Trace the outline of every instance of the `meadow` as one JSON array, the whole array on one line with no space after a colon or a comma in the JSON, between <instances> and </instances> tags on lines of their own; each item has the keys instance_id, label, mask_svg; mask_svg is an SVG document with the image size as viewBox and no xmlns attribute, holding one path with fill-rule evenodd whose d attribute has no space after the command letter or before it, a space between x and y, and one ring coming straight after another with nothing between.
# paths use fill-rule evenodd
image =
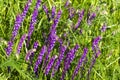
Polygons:
<instances>
[{"instance_id":1,"label":"meadow","mask_svg":"<svg viewBox=\"0 0 120 80\"><path fill-rule=\"evenodd\" d=\"M0 0L0 80L120 80L120 0Z\"/></svg>"}]
</instances>

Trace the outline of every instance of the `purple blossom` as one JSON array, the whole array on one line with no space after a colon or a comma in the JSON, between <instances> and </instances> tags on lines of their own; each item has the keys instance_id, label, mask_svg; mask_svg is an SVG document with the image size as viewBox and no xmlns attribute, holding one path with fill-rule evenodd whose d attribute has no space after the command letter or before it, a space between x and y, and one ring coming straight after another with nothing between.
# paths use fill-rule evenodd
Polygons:
<instances>
[{"instance_id":1,"label":"purple blossom","mask_svg":"<svg viewBox=\"0 0 120 80\"><path fill-rule=\"evenodd\" d=\"M18 44L17 49L17 54L20 54L20 51L22 47L23 43L25 40L27 36L27 34L23 34Z\"/></svg>"},{"instance_id":2,"label":"purple blossom","mask_svg":"<svg viewBox=\"0 0 120 80\"><path fill-rule=\"evenodd\" d=\"M79 47L79 45L77 45L68 52L64 61L64 68L62 72L62 75L61 80L64 80L65 75L67 71L70 67L70 65L75 57L75 54Z\"/></svg>"},{"instance_id":3,"label":"purple blossom","mask_svg":"<svg viewBox=\"0 0 120 80\"><path fill-rule=\"evenodd\" d=\"M51 11L52 16L51 14L52 20L54 18L56 11L56 7L54 6L52 6L52 13Z\"/></svg>"},{"instance_id":4,"label":"purple blossom","mask_svg":"<svg viewBox=\"0 0 120 80\"><path fill-rule=\"evenodd\" d=\"M93 21L96 16L95 12L94 14L93 12L91 16L90 15L87 21L90 26L92 21L92 19Z\"/></svg>"},{"instance_id":5,"label":"purple blossom","mask_svg":"<svg viewBox=\"0 0 120 80\"><path fill-rule=\"evenodd\" d=\"M75 14L75 9L73 8L69 8L69 18L72 19Z\"/></svg>"},{"instance_id":6,"label":"purple blossom","mask_svg":"<svg viewBox=\"0 0 120 80\"><path fill-rule=\"evenodd\" d=\"M87 47L86 49L85 47L84 50L82 57L80 58L78 63L76 67L72 76L72 80L74 80L74 77L77 75L80 68L86 57L86 55L88 51Z\"/></svg>"},{"instance_id":7,"label":"purple blossom","mask_svg":"<svg viewBox=\"0 0 120 80\"><path fill-rule=\"evenodd\" d=\"M52 31L49 36L48 38L48 42L47 53L44 61L43 68L45 67L49 57L51 52L55 45L55 43L58 37L57 36L54 32L53 34L54 31Z\"/></svg>"},{"instance_id":8,"label":"purple blossom","mask_svg":"<svg viewBox=\"0 0 120 80\"><path fill-rule=\"evenodd\" d=\"M101 32L105 32L107 27L105 23L104 23L101 29Z\"/></svg>"},{"instance_id":9,"label":"purple blossom","mask_svg":"<svg viewBox=\"0 0 120 80\"><path fill-rule=\"evenodd\" d=\"M28 35L27 48L29 45L29 43L31 38L32 32L33 34L35 24L37 19L38 11L39 5L40 7L41 0L37 0L36 6L33 12L31 20L29 29L28 34Z\"/></svg>"},{"instance_id":10,"label":"purple blossom","mask_svg":"<svg viewBox=\"0 0 120 80\"><path fill-rule=\"evenodd\" d=\"M59 10L55 19L54 20L54 24L53 22L52 28L53 30L56 29L58 23L61 16L62 12L63 11Z\"/></svg>"},{"instance_id":11,"label":"purple blossom","mask_svg":"<svg viewBox=\"0 0 120 80\"><path fill-rule=\"evenodd\" d=\"M84 11L83 9L81 13L80 11L78 12L79 16L77 23L75 24L75 28L76 30L79 26L81 22L84 15Z\"/></svg>"},{"instance_id":12,"label":"purple blossom","mask_svg":"<svg viewBox=\"0 0 120 80\"><path fill-rule=\"evenodd\" d=\"M37 0L36 7L34 8L38 9L41 3L41 0Z\"/></svg>"},{"instance_id":13,"label":"purple blossom","mask_svg":"<svg viewBox=\"0 0 120 80\"><path fill-rule=\"evenodd\" d=\"M23 21L27 13L32 2L32 0L28 0L28 2L27 2L21 15L22 19L22 21Z\"/></svg>"},{"instance_id":14,"label":"purple blossom","mask_svg":"<svg viewBox=\"0 0 120 80\"><path fill-rule=\"evenodd\" d=\"M101 40L101 36L96 37L93 41L92 46L92 48L93 52L95 49L98 49L98 42Z\"/></svg>"},{"instance_id":15,"label":"purple blossom","mask_svg":"<svg viewBox=\"0 0 120 80\"><path fill-rule=\"evenodd\" d=\"M25 58L25 59L27 63L30 58L31 54L35 52L36 50L37 49L32 49L28 51Z\"/></svg>"},{"instance_id":16,"label":"purple blossom","mask_svg":"<svg viewBox=\"0 0 120 80\"><path fill-rule=\"evenodd\" d=\"M15 38L17 34L22 22L22 18L21 15L17 15L16 18L15 24L13 29L12 34L11 40L14 41Z\"/></svg>"},{"instance_id":17,"label":"purple blossom","mask_svg":"<svg viewBox=\"0 0 120 80\"><path fill-rule=\"evenodd\" d=\"M5 47L5 50L8 57L12 51L13 42L11 41L9 41L7 45L8 45L6 49Z\"/></svg>"},{"instance_id":18,"label":"purple blossom","mask_svg":"<svg viewBox=\"0 0 120 80\"><path fill-rule=\"evenodd\" d=\"M92 57L92 59L89 70L88 71L87 77L89 80L90 71L91 73L92 68L94 65L96 61L96 60L100 54L101 52L98 46L98 42L102 39L101 38L99 35L98 37L94 39L92 45L92 49L94 53Z\"/></svg>"},{"instance_id":19,"label":"purple blossom","mask_svg":"<svg viewBox=\"0 0 120 80\"><path fill-rule=\"evenodd\" d=\"M42 62L42 58L44 55L46 51L47 47L44 45L41 49L37 59L34 66L34 72L36 73L38 71L38 67L41 63Z\"/></svg>"},{"instance_id":20,"label":"purple blossom","mask_svg":"<svg viewBox=\"0 0 120 80\"><path fill-rule=\"evenodd\" d=\"M53 77L55 73L58 69L58 68L60 65L60 64L62 61L63 60L65 51L67 48L66 46L60 45L59 54L58 58L55 65L53 70L52 73L52 77Z\"/></svg>"},{"instance_id":21,"label":"purple blossom","mask_svg":"<svg viewBox=\"0 0 120 80\"><path fill-rule=\"evenodd\" d=\"M65 7L69 7L68 6L70 2L71 1L67 0L65 4Z\"/></svg>"},{"instance_id":22,"label":"purple blossom","mask_svg":"<svg viewBox=\"0 0 120 80\"><path fill-rule=\"evenodd\" d=\"M54 63L54 62L57 57L56 55L52 57L48 63L45 69L45 75L48 75L49 72Z\"/></svg>"},{"instance_id":23,"label":"purple blossom","mask_svg":"<svg viewBox=\"0 0 120 80\"><path fill-rule=\"evenodd\" d=\"M44 12L46 13L47 17L49 16L48 11L48 9L44 3L43 8Z\"/></svg>"}]
</instances>

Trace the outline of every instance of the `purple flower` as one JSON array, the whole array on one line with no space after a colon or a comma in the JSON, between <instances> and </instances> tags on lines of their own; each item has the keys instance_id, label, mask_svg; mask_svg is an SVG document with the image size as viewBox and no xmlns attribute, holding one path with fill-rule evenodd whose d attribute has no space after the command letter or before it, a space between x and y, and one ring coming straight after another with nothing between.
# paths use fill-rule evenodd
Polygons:
<instances>
[{"instance_id":1,"label":"purple flower","mask_svg":"<svg viewBox=\"0 0 120 80\"><path fill-rule=\"evenodd\" d=\"M25 40L27 36L27 34L26 34L22 35L22 36L17 47L17 54L20 54L20 51L22 47L23 43Z\"/></svg>"},{"instance_id":2,"label":"purple flower","mask_svg":"<svg viewBox=\"0 0 120 80\"><path fill-rule=\"evenodd\" d=\"M52 14L51 12L52 16L51 14L52 20L54 18L56 10L56 7L54 6L52 6Z\"/></svg>"},{"instance_id":3,"label":"purple flower","mask_svg":"<svg viewBox=\"0 0 120 80\"><path fill-rule=\"evenodd\" d=\"M95 12L94 14L93 12L91 16L90 15L87 21L90 26L92 21L92 19L93 21L96 16Z\"/></svg>"},{"instance_id":4,"label":"purple flower","mask_svg":"<svg viewBox=\"0 0 120 80\"><path fill-rule=\"evenodd\" d=\"M55 73L58 69L58 68L60 65L60 64L62 61L63 60L65 51L67 48L66 46L60 45L59 54L58 58L55 65L53 70L52 73L52 77L53 77Z\"/></svg>"},{"instance_id":5,"label":"purple flower","mask_svg":"<svg viewBox=\"0 0 120 80\"><path fill-rule=\"evenodd\" d=\"M73 8L69 8L69 18L72 19L75 14L75 9Z\"/></svg>"},{"instance_id":6,"label":"purple flower","mask_svg":"<svg viewBox=\"0 0 120 80\"><path fill-rule=\"evenodd\" d=\"M21 15L22 19L22 21L23 21L27 13L32 2L32 0L28 0L28 2L27 2Z\"/></svg>"},{"instance_id":7,"label":"purple flower","mask_svg":"<svg viewBox=\"0 0 120 80\"><path fill-rule=\"evenodd\" d=\"M79 45L77 45L68 52L64 61L64 68L62 72L62 75L61 80L64 80L65 75L67 71L70 67L70 65L75 57L75 54L79 47Z\"/></svg>"},{"instance_id":8,"label":"purple flower","mask_svg":"<svg viewBox=\"0 0 120 80\"><path fill-rule=\"evenodd\" d=\"M46 13L47 17L49 16L48 11L48 9L44 3L43 8L44 12Z\"/></svg>"},{"instance_id":9,"label":"purple flower","mask_svg":"<svg viewBox=\"0 0 120 80\"><path fill-rule=\"evenodd\" d=\"M57 57L56 55L52 57L48 63L45 69L45 75L48 75L49 72L54 63L54 62Z\"/></svg>"},{"instance_id":10,"label":"purple flower","mask_svg":"<svg viewBox=\"0 0 120 80\"><path fill-rule=\"evenodd\" d=\"M53 22L54 22L52 26L53 31L55 29L56 29L58 23L61 16L62 12L63 11L59 10L56 17ZM51 30L50 29L50 31L51 31Z\"/></svg>"},{"instance_id":11,"label":"purple flower","mask_svg":"<svg viewBox=\"0 0 120 80\"><path fill-rule=\"evenodd\" d=\"M33 12L31 20L29 29L28 34L28 35L27 48L29 45L29 43L31 38L32 32L33 34L35 24L37 19L38 11L39 5L40 7L41 0L37 0L36 6Z\"/></svg>"},{"instance_id":12,"label":"purple flower","mask_svg":"<svg viewBox=\"0 0 120 80\"><path fill-rule=\"evenodd\" d=\"M8 45L7 49L6 47L5 50L8 57L12 51L13 42L11 41L9 41L7 45Z\"/></svg>"},{"instance_id":13,"label":"purple flower","mask_svg":"<svg viewBox=\"0 0 120 80\"><path fill-rule=\"evenodd\" d=\"M68 6L70 2L71 1L67 0L65 4L65 7L69 7Z\"/></svg>"},{"instance_id":14,"label":"purple flower","mask_svg":"<svg viewBox=\"0 0 120 80\"><path fill-rule=\"evenodd\" d=\"M46 51L47 47L44 45L41 49L37 59L34 66L34 72L36 73L38 71L38 67L41 63L42 62L42 58L44 55Z\"/></svg>"},{"instance_id":15,"label":"purple flower","mask_svg":"<svg viewBox=\"0 0 120 80\"><path fill-rule=\"evenodd\" d=\"M82 56L79 60L78 64L77 65L72 76L72 80L74 80L74 77L77 75L80 68L82 64L86 57L86 55L88 51L88 49L86 48L84 48L84 51Z\"/></svg>"},{"instance_id":16,"label":"purple flower","mask_svg":"<svg viewBox=\"0 0 120 80\"><path fill-rule=\"evenodd\" d=\"M92 59L89 70L88 71L87 77L89 80L90 71L91 73L92 68L94 65L96 61L96 60L100 54L101 53L99 47L98 48L98 43L101 39L101 37L99 35L98 37L94 39L92 45L92 49L94 53L92 57Z\"/></svg>"},{"instance_id":17,"label":"purple flower","mask_svg":"<svg viewBox=\"0 0 120 80\"><path fill-rule=\"evenodd\" d=\"M101 32L105 32L107 27L105 23L104 23L101 29Z\"/></svg>"},{"instance_id":18,"label":"purple flower","mask_svg":"<svg viewBox=\"0 0 120 80\"><path fill-rule=\"evenodd\" d=\"M37 0L36 7L34 7L38 9L41 3L41 0Z\"/></svg>"},{"instance_id":19,"label":"purple flower","mask_svg":"<svg viewBox=\"0 0 120 80\"><path fill-rule=\"evenodd\" d=\"M78 12L79 16L77 23L75 24L75 28L76 30L79 26L81 22L84 15L84 11L83 9L81 13L80 11Z\"/></svg>"},{"instance_id":20,"label":"purple flower","mask_svg":"<svg viewBox=\"0 0 120 80\"><path fill-rule=\"evenodd\" d=\"M92 46L92 48L93 52L95 49L98 49L98 42L101 40L101 36L96 37L93 41Z\"/></svg>"},{"instance_id":21,"label":"purple flower","mask_svg":"<svg viewBox=\"0 0 120 80\"><path fill-rule=\"evenodd\" d=\"M36 50L37 49L32 49L28 51L25 58L25 59L27 63L30 58L31 54L35 52Z\"/></svg>"},{"instance_id":22,"label":"purple flower","mask_svg":"<svg viewBox=\"0 0 120 80\"><path fill-rule=\"evenodd\" d=\"M15 38L17 34L22 22L22 18L21 15L17 15L16 18L15 24L13 29L12 34L11 40L14 41Z\"/></svg>"}]
</instances>

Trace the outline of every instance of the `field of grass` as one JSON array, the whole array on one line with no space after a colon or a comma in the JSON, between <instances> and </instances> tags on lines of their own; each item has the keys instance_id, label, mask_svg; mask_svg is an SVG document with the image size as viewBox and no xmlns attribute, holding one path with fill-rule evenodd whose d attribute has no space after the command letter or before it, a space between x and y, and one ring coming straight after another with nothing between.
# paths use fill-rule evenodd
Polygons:
<instances>
[{"instance_id":1,"label":"field of grass","mask_svg":"<svg viewBox=\"0 0 120 80\"><path fill-rule=\"evenodd\" d=\"M6 50L5 50L8 46L8 41L10 41L12 36L12 32L13 32L17 14L18 15L23 13L24 7L27 2L27 0L0 0L0 80L62 80L61 78L62 75L65 67L66 56L69 51L77 44L81 47L76 51L75 56L71 63L69 68L64 75L65 77L63 80L72 80L72 76L77 65L79 60L84 52L83 51L84 48L87 48L88 50L86 57L83 62L79 70L77 75L75 76L74 80L120 80L120 0L68 0L69 1L69 5L65 7L66 0L41 0L41 3L38 9L38 13L36 21L34 25L34 29L31 35L31 38L28 46L27 48L28 36L23 43L19 54L16 56L17 52L17 48L19 44L20 38L21 38L23 34L28 34L31 21L33 21L31 19L37 0L30 0L32 1L28 11L21 25L13 42L12 50L10 55L7 55ZM55 62L57 61L57 57L56 59L48 74L49 75L45 75L45 69L43 68L45 59L48 52L49 51L46 51L46 55L43 56L42 62L39 66L38 70L38 74L34 74L34 66L40 51L43 45L47 45L47 49L49 48L50 40L52 40L53 39L48 40L50 35L50 31L53 24L59 10L63 11L62 12L59 21L57 25L56 30L57 39L62 39L63 42L62 45L65 45L67 48L64 54L64 57L56 73L55 73L54 77L51 77L51 74L54 68ZM34 53L34 56L32 60L32 64L30 64L30 61L26 61L25 59L26 55L29 51L33 49L33 45L35 41L37 41L39 45ZM52 57L52 56L56 55L58 58L60 50L59 49L60 45L59 40L56 40L54 47L50 53L48 62L45 65L49 62ZM98 37L99 35L101 38L98 44L96 51L93 50L92 48L94 39ZM80 23L80 24L76 30L75 27L79 17L78 13L83 11L81 10L84 10L84 14ZM54 19L50 18L51 14L51 11L53 6L57 7L56 8L56 14L54 18ZM93 12L97 15L92 19L90 24L88 22L89 16L90 18L89 13L91 16ZM72 19L70 19L69 13L70 15L69 9L72 9L71 8L75 9L73 11L74 15ZM48 16L43 9L43 4L44 6L45 4L48 9ZM97 52L96 52L99 49L101 53L95 58L94 57ZM102 28L105 23L106 28L105 31L101 31ZM92 63L94 63L90 72L89 74L88 72ZM95 59L96 60L95 62L91 61Z\"/></svg>"}]
</instances>

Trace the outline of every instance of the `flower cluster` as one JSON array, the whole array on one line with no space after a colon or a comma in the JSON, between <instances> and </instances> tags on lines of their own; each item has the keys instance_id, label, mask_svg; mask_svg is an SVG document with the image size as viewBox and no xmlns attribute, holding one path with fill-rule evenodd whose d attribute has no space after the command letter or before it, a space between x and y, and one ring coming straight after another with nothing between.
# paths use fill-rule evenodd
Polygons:
<instances>
[{"instance_id":1,"label":"flower cluster","mask_svg":"<svg viewBox=\"0 0 120 80\"><path fill-rule=\"evenodd\" d=\"M84 11L83 9L80 13L80 11L78 12L79 16L77 23L75 24L75 28L76 30L79 26L81 22L84 15Z\"/></svg>"},{"instance_id":2,"label":"flower cluster","mask_svg":"<svg viewBox=\"0 0 120 80\"><path fill-rule=\"evenodd\" d=\"M49 75L48 74L50 70L53 65L54 62L57 57L56 55L52 57L48 63L45 69L45 75Z\"/></svg>"},{"instance_id":3,"label":"flower cluster","mask_svg":"<svg viewBox=\"0 0 120 80\"><path fill-rule=\"evenodd\" d=\"M84 48L84 50L83 54L79 60L79 61L76 67L72 76L72 80L74 80L74 78L77 74L80 68L86 57L88 50L87 48Z\"/></svg>"},{"instance_id":4,"label":"flower cluster","mask_svg":"<svg viewBox=\"0 0 120 80\"><path fill-rule=\"evenodd\" d=\"M36 73L38 71L38 67L41 63L42 62L42 58L44 55L46 51L47 47L44 45L41 49L37 59L34 66L34 72Z\"/></svg>"},{"instance_id":5,"label":"flower cluster","mask_svg":"<svg viewBox=\"0 0 120 80\"><path fill-rule=\"evenodd\" d=\"M31 20L30 25L28 32L28 37L27 46L28 48L31 37L32 33L33 33L35 24L36 24L38 12L38 9L41 3L41 0L37 0L36 7L34 9Z\"/></svg>"},{"instance_id":6,"label":"flower cluster","mask_svg":"<svg viewBox=\"0 0 120 80\"><path fill-rule=\"evenodd\" d=\"M71 63L75 57L75 54L78 49L79 49L79 45L76 45L75 47L68 52L64 61L64 68L62 72L62 75L61 80L64 80L65 75L70 66Z\"/></svg>"},{"instance_id":7,"label":"flower cluster","mask_svg":"<svg viewBox=\"0 0 120 80\"><path fill-rule=\"evenodd\" d=\"M63 60L65 51L67 48L66 46L60 45L59 55L55 65L54 64L54 68L52 72L52 77L53 77L55 73L58 69L58 68L60 65L60 64L62 61Z\"/></svg>"},{"instance_id":8,"label":"flower cluster","mask_svg":"<svg viewBox=\"0 0 120 80\"><path fill-rule=\"evenodd\" d=\"M27 36L27 34L26 34L22 35L22 36L17 47L17 54L20 54L20 51L22 47L22 45L25 40Z\"/></svg>"}]
</instances>

